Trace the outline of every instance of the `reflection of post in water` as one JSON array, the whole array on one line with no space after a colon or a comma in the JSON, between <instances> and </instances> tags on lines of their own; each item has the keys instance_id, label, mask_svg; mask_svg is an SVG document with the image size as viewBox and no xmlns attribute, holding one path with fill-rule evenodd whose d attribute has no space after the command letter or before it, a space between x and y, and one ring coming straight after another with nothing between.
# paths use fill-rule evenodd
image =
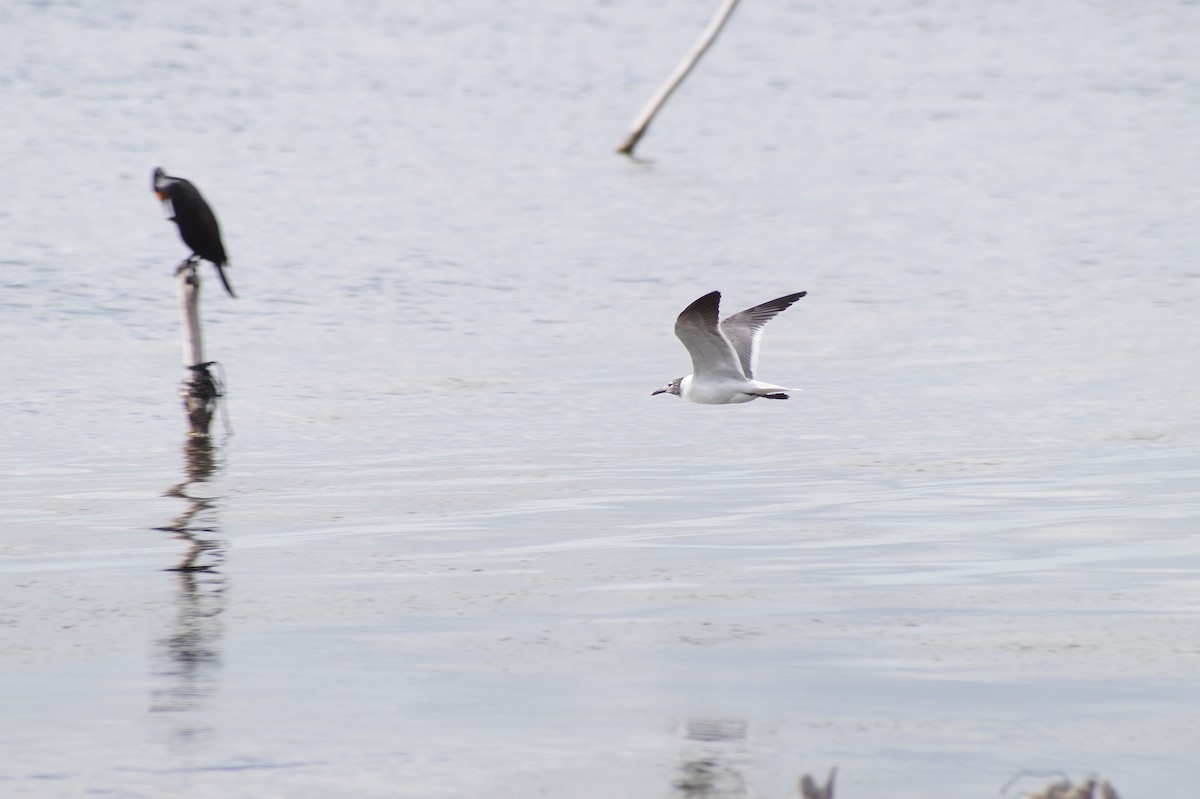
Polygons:
<instances>
[{"instance_id":1,"label":"reflection of post in water","mask_svg":"<svg viewBox=\"0 0 1200 799\"><path fill-rule=\"evenodd\" d=\"M221 618L227 601L226 580L219 570L224 559L225 545L216 537L219 531L215 516L216 498L193 495L194 486L206 483L216 468L215 454L209 438L189 437L185 446L185 480L168 490L165 495L184 499L189 505L171 524L157 529L170 533L187 545L182 560L167 570L175 573L178 579L175 615L170 633L159 641L154 672L165 684L153 691L150 712L182 714L205 707L216 689L216 674L220 666L220 640L223 633ZM182 719L174 731L176 737L189 740L205 731L192 720L185 724Z\"/></svg>"},{"instance_id":2,"label":"reflection of post in water","mask_svg":"<svg viewBox=\"0 0 1200 799\"><path fill-rule=\"evenodd\" d=\"M686 743L678 773L672 784L679 799L750 799L751 793L742 770L749 759L747 747L747 723L742 720L718 719L691 719L685 723L683 732ZM832 768L822 786L808 774L803 774L797 784L798 795L803 799L834 799L834 784L837 768Z\"/></svg>"},{"instance_id":3,"label":"reflection of post in water","mask_svg":"<svg viewBox=\"0 0 1200 799\"><path fill-rule=\"evenodd\" d=\"M746 799L750 796L742 770L747 757L746 746L747 726L744 720L716 719L691 719L686 721L682 732L686 743L678 773L672 783L680 799Z\"/></svg>"}]
</instances>

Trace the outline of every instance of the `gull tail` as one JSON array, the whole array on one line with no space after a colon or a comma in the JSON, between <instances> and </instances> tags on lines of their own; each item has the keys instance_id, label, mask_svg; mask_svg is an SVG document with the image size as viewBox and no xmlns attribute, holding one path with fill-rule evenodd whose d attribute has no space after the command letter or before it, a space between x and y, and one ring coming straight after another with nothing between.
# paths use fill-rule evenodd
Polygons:
<instances>
[{"instance_id":1,"label":"gull tail","mask_svg":"<svg viewBox=\"0 0 1200 799\"><path fill-rule=\"evenodd\" d=\"M788 388L772 384L753 381L757 383L756 391L752 392L757 397L769 399L776 399L785 400L790 398L790 394L802 391L796 388Z\"/></svg>"}]
</instances>

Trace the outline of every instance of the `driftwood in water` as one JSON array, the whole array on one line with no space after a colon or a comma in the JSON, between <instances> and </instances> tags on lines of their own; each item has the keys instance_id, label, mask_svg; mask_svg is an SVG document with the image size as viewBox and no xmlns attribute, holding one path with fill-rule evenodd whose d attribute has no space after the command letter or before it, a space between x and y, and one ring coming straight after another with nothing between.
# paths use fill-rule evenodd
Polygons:
<instances>
[{"instance_id":1,"label":"driftwood in water","mask_svg":"<svg viewBox=\"0 0 1200 799\"><path fill-rule=\"evenodd\" d=\"M177 287L181 310L183 345L183 364L185 368L185 375L180 391L189 424L189 436L207 437L212 416L215 412L221 393L217 382L209 371L213 364L204 360L203 343L199 309L200 283L194 259L182 263L177 271Z\"/></svg>"},{"instance_id":2,"label":"driftwood in water","mask_svg":"<svg viewBox=\"0 0 1200 799\"><path fill-rule=\"evenodd\" d=\"M648 103L636 119L630 132L618 148L617 153L632 156L635 147L646 131L657 112L677 87L690 72L715 39L740 0L723 0L722 5L693 48Z\"/></svg>"}]
</instances>

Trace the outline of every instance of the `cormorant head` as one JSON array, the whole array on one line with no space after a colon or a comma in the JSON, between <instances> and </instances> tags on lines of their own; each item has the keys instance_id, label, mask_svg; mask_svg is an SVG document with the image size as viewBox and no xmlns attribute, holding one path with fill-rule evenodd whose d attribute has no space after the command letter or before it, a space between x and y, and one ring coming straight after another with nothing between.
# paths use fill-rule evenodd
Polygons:
<instances>
[{"instance_id":1,"label":"cormorant head","mask_svg":"<svg viewBox=\"0 0 1200 799\"><path fill-rule=\"evenodd\" d=\"M152 179L152 189L161 201L165 201L167 198L165 192L166 188L169 184L170 180L161 167L156 167L153 172Z\"/></svg>"}]
</instances>

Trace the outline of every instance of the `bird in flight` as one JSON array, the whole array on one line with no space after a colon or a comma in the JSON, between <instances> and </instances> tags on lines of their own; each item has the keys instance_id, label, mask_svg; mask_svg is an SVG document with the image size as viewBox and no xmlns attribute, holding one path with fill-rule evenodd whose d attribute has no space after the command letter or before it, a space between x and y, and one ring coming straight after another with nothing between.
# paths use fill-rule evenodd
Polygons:
<instances>
[{"instance_id":1,"label":"bird in flight","mask_svg":"<svg viewBox=\"0 0 1200 799\"><path fill-rule=\"evenodd\" d=\"M787 392L795 390L757 380L753 377L757 368L759 341L764 324L808 293L798 292L769 301L719 320L720 291L714 291L697 299L679 314L675 327L675 333L689 351L693 365L693 374L673 380L651 394L672 394L696 403L707 404L729 404L749 402L758 398L789 399Z\"/></svg>"},{"instance_id":2,"label":"bird in flight","mask_svg":"<svg viewBox=\"0 0 1200 799\"><path fill-rule=\"evenodd\" d=\"M169 219L175 222L184 242L194 253L180 265L180 269L202 259L213 263L224 286L231 297L236 297L225 273L225 267L228 263L217 220L211 208L194 185L186 179L166 175L162 167L156 167L153 173L152 188L169 213Z\"/></svg>"}]
</instances>

